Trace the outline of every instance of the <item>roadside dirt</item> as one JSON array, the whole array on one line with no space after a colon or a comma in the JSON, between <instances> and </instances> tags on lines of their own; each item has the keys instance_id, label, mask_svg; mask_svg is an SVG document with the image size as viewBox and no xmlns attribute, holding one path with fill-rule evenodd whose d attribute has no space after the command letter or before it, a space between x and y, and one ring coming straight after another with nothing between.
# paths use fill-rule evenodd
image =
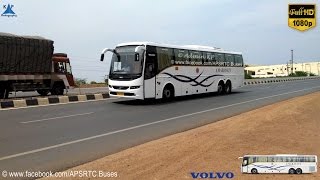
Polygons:
<instances>
[{"instance_id":1,"label":"roadside dirt","mask_svg":"<svg viewBox=\"0 0 320 180\"><path fill-rule=\"evenodd\" d=\"M318 173L314 174L295 175L281 174L261 174L257 175L245 174L241 174L240 169L240 162L237 157L247 154L316 154L320 158L320 92L284 101L235 116L224 120L191 130L173 135L140 145L103 158L68 170L96 170L117 172L119 179L192 179L191 172L234 172L234 179L270 179L274 180L292 179L296 180L301 179L320 179L320 170L318 166Z\"/></svg>"}]
</instances>

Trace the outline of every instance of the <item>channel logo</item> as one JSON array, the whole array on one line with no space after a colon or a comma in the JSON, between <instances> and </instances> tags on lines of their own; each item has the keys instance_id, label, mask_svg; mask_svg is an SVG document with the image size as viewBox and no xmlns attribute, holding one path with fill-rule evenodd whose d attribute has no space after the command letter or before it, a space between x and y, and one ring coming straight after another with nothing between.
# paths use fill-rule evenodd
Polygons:
<instances>
[{"instance_id":1,"label":"channel logo","mask_svg":"<svg viewBox=\"0 0 320 180\"><path fill-rule=\"evenodd\" d=\"M300 31L304 31L312 28L316 26L316 5L314 4L289 4L288 13L288 26L292 28Z\"/></svg>"},{"instance_id":2,"label":"channel logo","mask_svg":"<svg viewBox=\"0 0 320 180\"><path fill-rule=\"evenodd\" d=\"M234 174L231 172L192 172L190 173L192 178L195 179L230 179L234 178Z\"/></svg>"}]
</instances>

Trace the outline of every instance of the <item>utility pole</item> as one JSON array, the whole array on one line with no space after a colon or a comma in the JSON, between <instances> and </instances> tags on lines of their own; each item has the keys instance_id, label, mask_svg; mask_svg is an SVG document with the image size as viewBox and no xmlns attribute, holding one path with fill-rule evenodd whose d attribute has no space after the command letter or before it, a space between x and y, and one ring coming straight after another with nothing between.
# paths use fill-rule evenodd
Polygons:
<instances>
[{"instance_id":1,"label":"utility pole","mask_svg":"<svg viewBox=\"0 0 320 180\"><path fill-rule=\"evenodd\" d=\"M291 49L291 74L293 74L293 49Z\"/></svg>"}]
</instances>

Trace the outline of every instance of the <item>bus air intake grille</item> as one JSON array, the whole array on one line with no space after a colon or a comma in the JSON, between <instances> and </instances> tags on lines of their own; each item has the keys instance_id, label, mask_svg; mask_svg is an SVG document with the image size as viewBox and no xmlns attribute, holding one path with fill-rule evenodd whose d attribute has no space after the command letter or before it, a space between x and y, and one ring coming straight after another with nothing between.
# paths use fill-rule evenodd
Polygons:
<instances>
[{"instance_id":1,"label":"bus air intake grille","mask_svg":"<svg viewBox=\"0 0 320 180\"><path fill-rule=\"evenodd\" d=\"M114 89L122 90L126 90L130 87L128 86L113 86Z\"/></svg>"}]
</instances>

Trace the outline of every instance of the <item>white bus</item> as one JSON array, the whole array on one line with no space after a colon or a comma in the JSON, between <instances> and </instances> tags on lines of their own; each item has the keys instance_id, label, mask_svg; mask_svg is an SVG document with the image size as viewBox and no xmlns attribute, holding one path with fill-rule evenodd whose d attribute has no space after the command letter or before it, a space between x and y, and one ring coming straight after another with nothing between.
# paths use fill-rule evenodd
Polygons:
<instances>
[{"instance_id":1,"label":"white bus","mask_svg":"<svg viewBox=\"0 0 320 180\"><path fill-rule=\"evenodd\" d=\"M278 155L246 155L243 157L239 157L242 159L241 172L244 173L250 173L254 174L263 173L283 173L296 174L309 173L313 173L317 172L317 155L299 155L281 154Z\"/></svg>"},{"instance_id":2,"label":"white bus","mask_svg":"<svg viewBox=\"0 0 320 180\"><path fill-rule=\"evenodd\" d=\"M180 46L159 44L148 42L131 42L117 45L114 49L103 49L101 56L101 61L103 61L105 52L113 52L108 82L110 96L126 97L130 98L139 99L155 98L156 99L172 99L173 97L212 92L224 93L228 94L233 89L241 87L244 81L244 71L242 53L225 51L218 48L191 45L187 46Z\"/></svg>"}]
</instances>

